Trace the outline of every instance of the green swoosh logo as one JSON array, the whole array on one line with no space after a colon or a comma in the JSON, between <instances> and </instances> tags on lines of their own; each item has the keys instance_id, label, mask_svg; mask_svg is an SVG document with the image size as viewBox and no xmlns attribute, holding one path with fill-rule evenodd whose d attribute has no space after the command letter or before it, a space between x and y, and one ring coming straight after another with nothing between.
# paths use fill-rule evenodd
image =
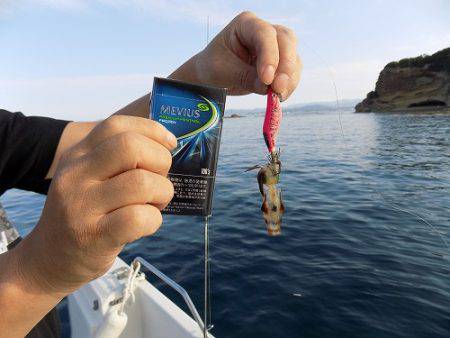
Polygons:
<instances>
[{"instance_id":1,"label":"green swoosh logo","mask_svg":"<svg viewBox=\"0 0 450 338\"><path fill-rule=\"evenodd\" d=\"M201 96L208 104L211 108L212 112L210 119L202 126L200 128L188 133L184 135L179 136L178 139L181 139L189 137L204 131L208 129L213 125L215 124L218 119L218 115L219 115L215 106L215 105L206 98L202 96Z\"/></svg>"}]
</instances>

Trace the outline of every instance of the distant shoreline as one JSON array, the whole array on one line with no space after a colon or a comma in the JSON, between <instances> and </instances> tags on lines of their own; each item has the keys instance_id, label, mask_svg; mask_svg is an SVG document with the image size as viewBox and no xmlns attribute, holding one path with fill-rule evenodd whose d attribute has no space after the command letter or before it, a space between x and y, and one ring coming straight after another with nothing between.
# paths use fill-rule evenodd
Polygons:
<instances>
[{"instance_id":1,"label":"distant shoreline","mask_svg":"<svg viewBox=\"0 0 450 338\"><path fill-rule=\"evenodd\" d=\"M401 108L397 108L386 111L375 111L377 110L371 111L356 111L355 109L354 113L360 114L361 113L431 113L429 114L436 113L441 113L450 114L450 107L432 106L434 107L419 107Z\"/></svg>"},{"instance_id":2,"label":"distant shoreline","mask_svg":"<svg viewBox=\"0 0 450 338\"><path fill-rule=\"evenodd\" d=\"M233 119L238 118L243 118L244 116L234 113L233 114L226 116L223 117L225 118L229 118Z\"/></svg>"}]
</instances>

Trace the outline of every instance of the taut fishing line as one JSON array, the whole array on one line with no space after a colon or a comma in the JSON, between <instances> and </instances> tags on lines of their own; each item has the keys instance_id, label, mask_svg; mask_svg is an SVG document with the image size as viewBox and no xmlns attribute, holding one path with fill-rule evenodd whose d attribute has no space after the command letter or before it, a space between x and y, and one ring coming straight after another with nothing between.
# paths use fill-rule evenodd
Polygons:
<instances>
[{"instance_id":1,"label":"taut fishing line","mask_svg":"<svg viewBox=\"0 0 450 338\"><path fill-rule=\"evenodd\" d=\"M204 338L206 338L209 336L209 332L214 326L212 323L211 295L211 270L210 247L209 224L208 220L208 216L206 216L204 226L204 327L203 332ZM210 17L208 14L207 18L206 29L206 46L208 46L210 37Z\"/></svg>"},{"instance_id":2,"label":"taut fishing line","mask_svg":"<svg viewBox=\"0 0 450 338\"><path fill-rule=\"evenodd\" d=\"M211 269L210 246L209 219L208 215L205 217L204 230L204 309L203 334L205 338L209 337L209 331L213 328L212 321L211 296ZM372 192L378 196L380 201L390 210L408 215L413 217L421 222L431 229L432 232L438 236L448 251L450 250L449 244L444 237L433 224L419 214L401 207L396 204L389 201L369 180L367 176L362 176L363 180ZM325 67L331 80L333 86L340 129L340 132L343 140L344 147L348 150L342 119L342 115L339 96L339 93L334 74L327 62L317 51L307 44L303 42L303 44L306 48L310 49L317 58ZM210 18L208 15L206 26L206 46L209 42L210 22ZM299 297L303 296L299 293L295 293L294 296ZM443 257L447 255L447 253L439 256ZM399 231L398 227L395 228Z\"/></svg>"},{"instance_id":3,"label":"taut fishing line","mask_svg":"<svg viewBox=\"0 0 450 338\"><path fill-rule=\"evenodd\" d=\"M401 213L407 214L417 219L429 227L433 233L435 233L449 252L450 247L444 236L439 232L433 224L417 213L400 207L387 199L371 182L365 181L370 188L370 189L380 197L380 201L392 210ZM324 65L329 75L333 85L336 103L336 108L338 112L338 116L342 137L344 141L344 145L347 149L347 145L341 117L341 111L339 99L338 90L334 76L334 74L325 59L316 51L313 48L303 41L302 44L312 51L317 57ZM447 256L448 252L444 254L440 254L441 257ZM369 180L367 177L363 176L365 180Z\"/></svg>"}]
</instances>

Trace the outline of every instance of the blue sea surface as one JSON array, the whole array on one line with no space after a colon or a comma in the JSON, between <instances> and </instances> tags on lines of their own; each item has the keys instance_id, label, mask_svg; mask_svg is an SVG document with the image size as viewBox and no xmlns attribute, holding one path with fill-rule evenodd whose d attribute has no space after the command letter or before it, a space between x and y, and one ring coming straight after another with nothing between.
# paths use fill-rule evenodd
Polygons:
<instances>
[{"instance_id":1,"label":"blue sea surface","mask_svg":"<svg viewBox=\"0 0 450 338\"><path fill-rule=\"evenodd\" d=\"M342 133L337 112L288 114L283 119L279 143L283 168L281 182L286 208L281 237L268 237L260 210L261 201L256 180L256 172L243 172L247 168L266 161L266 152L261 132L263 117L257 116L225 120L220 154L211 224L212 313L215 337L277 338L316 337L450 337L450 253L447 245L450 241L450 115L415 113L342 114ZM184 287L200 311L203 303L203 220L195 217L165 216L163 225L157 234L128 245L121 256L128 262L138 255L145 258ZM2 200L9 216L24 236L37 223L44 199L34 194L13 190L3 195ZM149 276L150 280L179 304L184 306L178 296ZM63 305L64 333L68 335L67 310Z\"/></svg>"}]
</instances>

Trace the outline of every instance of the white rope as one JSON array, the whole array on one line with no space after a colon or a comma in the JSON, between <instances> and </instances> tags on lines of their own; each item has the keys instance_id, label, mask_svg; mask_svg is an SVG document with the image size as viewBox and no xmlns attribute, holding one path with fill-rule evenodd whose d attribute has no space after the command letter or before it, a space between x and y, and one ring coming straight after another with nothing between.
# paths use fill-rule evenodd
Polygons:
<instances>
[{"instance_id":1,"label":"white rope","mask_svg":"<svg viewBox=\"0 0 450 338\"><path fill-rule=\"evenodd\" d=\"M0 254L1 254L8 251L8 242L7 237L5 231L1 231L0 236Z\"/></svg>"},{"instance_id":2,"label":"white rope","mask_svg":"<svg viewBox=\"0 0 450 338\"><path fill-rule=\"evenodd\" d=\"M134 302L134 294L135 284L136 278L140 270L141 265L139 262L135 261L131 265L129 269L128 274L127 282L123 290L122 297L122 301L119 308L118 313L120 315L123 313L125 305L130 297L132 297L132 301Z\"/></svg>"}]
</instances>

